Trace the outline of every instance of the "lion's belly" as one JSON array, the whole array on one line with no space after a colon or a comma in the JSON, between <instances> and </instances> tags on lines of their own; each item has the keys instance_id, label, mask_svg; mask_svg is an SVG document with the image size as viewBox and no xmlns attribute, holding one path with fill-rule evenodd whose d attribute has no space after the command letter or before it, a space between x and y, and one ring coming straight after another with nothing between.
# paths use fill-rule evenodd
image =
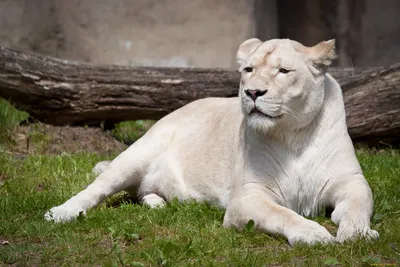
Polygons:
<instances>
[{"instance_id":1,"label":"lion's belly","mask_svg":"<svg viewBox=\"0 0 400 267\"><path fill-rule=\"evenodd\" d=\"M237 130L237 128L224 135L210 134L205 136L192 134L190 137L185 137L175 136L173 144L153 161L146 174L140 190L142 195L149 193L160 193L168 202L175 197L182 201L194 199L199 202L204 202L226 208L228 203L234 175L241 171L237 169L242 165L238 164L242 159L238 150L237 137L233 136Z\"/></svg>"},{"instance_id":2,"label":"lion's belly","mask_svg":"<svg viewBox=\"0 0 400 267\"><path fill-rule=\"evenodd\" d=\"M238 98L205 99L196 101L176 111L162 119L147 137L146 142L160 141L158 153L149 159L150 165L141 172L144 177L139 189L139 196L151 193L157 193L161 195L168 201L176 197L181 200L195 199L197 201L205 201L222 207L226 207L231 186L232 172L236 165L238 155L241 155L239 140L243 136L242 129L243 116Z\"/></svg>"},{"instance_id":3,"label":"lion's belly","mask_svg":"<svg viewBox=\"0 0 400 267\"><path fill-rule=\"evenodd\" d=\"M199 202L205 202L219 206L221 208L226 208L229 199L229 195L231 187L230 175L228 166L217 168L205 168L204 164L208 164L210 162L194 162L190 165L184 162L179 161L177 157L172 153L167 152L156 159L151 165L143 181L139 190L139 194L143 196L147 194L154 193L158 194L170 202L174 197L181 201L189 200L193 199Z\"/></svg>"}]
</instances>

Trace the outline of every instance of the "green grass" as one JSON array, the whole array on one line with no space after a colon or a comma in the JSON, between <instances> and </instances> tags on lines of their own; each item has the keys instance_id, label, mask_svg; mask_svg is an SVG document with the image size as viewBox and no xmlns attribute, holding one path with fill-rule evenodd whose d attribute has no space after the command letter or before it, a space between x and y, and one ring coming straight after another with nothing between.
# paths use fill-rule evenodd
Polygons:
<instances>
[{"instance_id":1,"label":"green grass","mask_svg":"<svg viewBox=\"0 0 400 267\"><path fill-rule=\"evenodd\" d=\"M4 100L5 99L0 98L0 142L3 143L8 143L12 142L12 135L13 131L18 124L22 121L27 119L29 117L28 113L19 111L12 106L11 104Z\"/></svg>"},{"instance_id":2,"label":"green grass","mask_svg":"<svg viewBox=\"0 0 400 267\"><path fill-rule=\"evenodd\" d=\"M112 132L116 139L124 143L129 145L133 143L143 135L155 122L156 121L150 120L139 120L135 121L128 121L122 122L116 125L115 129Z\"/></svg>"},{"instance_id":3,"label":"green grass","mask_svg":"<svg viewBox=\"0 0 400 267\"><path fill-rule=\"evenodd\" d=\"M112 197L98 207L89 211L87 216L66 224L57 224L44 221L43 214L52 206L60 204L82 189L96 177L91 174L91 169L97 161L104 160L106 156L84 153L53 156L37 154L24 156L8 154L0 145L0 265L33 266L125 266L269 266L321 266L325 265L366 266L381 264L400 264L400 151L393 149L375 151L367 148L357 148L357 155L374 194L375 212L372 221L372 228L379 231L380 239L376 241L360 240L343 244L290 247L285 238L252 231L251 227L242 232L222 228L222 224L224 212L213 206L191 202L181 204L176 201L168 204L166 208L153 210L131 202L121 194ZM335 234L336 228L328 218L319 217L315 219ZM24 118L8 115L9 125L14 125ZM4 127L11 133L9 126Z\"/></svg>"},{"instance_id":4,"label":"green grass","mask_svg":"<svg viewBox=\"0 0 400 267\"><path fill-rule=\"evenodd\" d=\"M120 196L116 196L108 203L120 200L119 207L111 207L106 203L88 212L87 216L71 223L57 224L47 222L42 218L45 211L51 207L60 204L82 189L95 178L90 172L94 164L104 158L97 155L82 154L54 156L31 155L25 158L18 158L0 153L0 178L3 183L0 188L0 239L9 241L9 245L0 246L0 262L4 264L33 265L66 265L70 266L100 264L105 266L122 265L139 266L139 262L146 266L153 265L179 266L186 265L211 265L260 266L266 264L303 265L321 265L338 261L345 266L360 265L364 262L374 263L400 263L400 235L398 231L400 223L400 195L399 190L400 152L393 150L372 154L366 149L358 151L358 156L374 193L376 207L372 227L380 232L381 238L377 241L360 240L340 245L318 246L311 247L305 246L289 247L285 239L249 230L241 232L221 228L224 212L215 207L196 203L171 203L166 208L153 210L125 201ZM328 218L316 218L328 228L335 230Z\"/></svg>"}]
</instances>

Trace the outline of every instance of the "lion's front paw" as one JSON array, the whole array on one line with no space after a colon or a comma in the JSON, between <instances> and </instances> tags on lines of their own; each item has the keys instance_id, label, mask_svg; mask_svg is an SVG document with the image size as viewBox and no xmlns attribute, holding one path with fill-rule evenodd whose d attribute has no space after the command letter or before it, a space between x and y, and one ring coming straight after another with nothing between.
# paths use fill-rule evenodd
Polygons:
<instances>
[{"instance_id":1,"label":"lion's front paw","mask_svg":"<svg viewBox=\"0 0 400 267\"><path fill-rule=\"evenodd\" d=\"M335 241L334 237L328 232L326 228L311 220L308 225L304 226L299 226L295 228L297 229L292 229L288 237L289 244L292 246L298 243L304 243L309 245L313 245L317 243L330 243Z\"/></svg>"},{"instance_id":2,"label":"lion's front paw","mask_svg":"<svg viewBox=\"0 0 400 267\"><path fill-rule=\"evenodd\" d=\"M53 221L57 223L60 223L70 221L76 218L81 214L85 215L85 211L81 208L75 207L71 207L67 205L64 204L59 206L51 208L44 216L47 221Z\"/></svg>"},{"instance_id":3,"label":"lion's front paw","mask_svg":"<svg viewBox=\"0 0 400 267\"><path fill-rule=\"evenodd\" d=\"M347 240L350 240L361 237L361 238L374 239L378 239L379 235L377 231L371 229L367 226L357 226L357 224L341 223L338 230L336 240L339 242L343 242Z\"/></svg>"}]
</instances>

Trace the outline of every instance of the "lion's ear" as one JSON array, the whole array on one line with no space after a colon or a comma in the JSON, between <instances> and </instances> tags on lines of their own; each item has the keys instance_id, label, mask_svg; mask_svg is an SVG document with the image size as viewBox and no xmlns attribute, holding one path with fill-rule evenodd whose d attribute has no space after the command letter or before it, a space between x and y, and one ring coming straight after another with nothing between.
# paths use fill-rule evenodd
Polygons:
<instances>
[{"instance_id":1,"label":"lion's ear","mask_svg":"<svg viewBox=\"0 0 400 267\"><path fill-rule=\"evenodd\" d=\"M335 48L335 39L334 39L327 41L323 41L314 46L309 48L308 52L309 58L313 65L318 68L324 70L330 65L331 65L333 61L336 57Z\"/></svg>"},{"instance_id":2,"label":"lion's ear","mask_svg":"<svg viewBox=\"0 0 400 267\"><path fill-rule=\"evenodd\" d=\"M240 65L244 64L247 60L250 54L254 52L263 42L260 40L256 38L252 38L245 41L240 45L236 56L236 60Z\"/></svg>"}]
</instances>

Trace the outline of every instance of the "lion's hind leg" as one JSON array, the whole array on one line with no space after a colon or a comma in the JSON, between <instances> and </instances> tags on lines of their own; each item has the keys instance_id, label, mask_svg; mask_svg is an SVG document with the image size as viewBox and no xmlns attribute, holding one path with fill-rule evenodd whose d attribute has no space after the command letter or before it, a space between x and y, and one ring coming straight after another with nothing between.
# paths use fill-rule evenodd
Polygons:
<instances>
[{"instance_id":1,"label":"lion's hind leg","mask_svg":"<svg viewBox=\"0 0 400 267\"><path fill-rule=\"evenodd\" d=\"M99 175L105 171L110 165L111 161L101 161L96 164L92 170L92 174L93 173L97 175Z\"/></svg>"},{"instance_id":2,"label":"lion's hind leg","mask_svg":"<svg viewBox=\"0 0 400 267\"><path fill-rule=\"evenodd\" d=\"M49 221L62 222L73 220L81 214L84 215L88 209L96 206L106 198L124 189L129 187L129 180L118 171L115 168L109 167L88 186L83 190L71 198L62 205L51 208L45 215L45 219Z\"/></svg>"},{"instance_id":3,"label":"lion's hind leg","mask_svg":"<svg viewBox=\"0 0 400 267\"><path fill-rule=\"evenodd\" d=\"M154 193L146 195L142 198L142 201L143 205L147 206L151 208L161 208L165 206L166 204L165 200L156 194Z\"/></svg>"},{"instance_id":4,"label":"lion's hind leg","mask_svg":"<svg viewBox=\"0 0 400 267\"><path fill-rule=\"evenodd\" d=\"M143 177L143 173L146 169L148 161L147 158L147 154L143 152L143 147L138 146L134 147L131 147L119 155L118 157L108 164L103 162L97 164L97 171L102 172L94 181L83 190L68 200L62 205L51 208L45 215L45 219L49 221L62 222L73 220L81 214L85 214L88 209L96 206L106 198L114 194L123 190L129 191L133 188L139 187Z\"/></svg>"}]
</instances>

